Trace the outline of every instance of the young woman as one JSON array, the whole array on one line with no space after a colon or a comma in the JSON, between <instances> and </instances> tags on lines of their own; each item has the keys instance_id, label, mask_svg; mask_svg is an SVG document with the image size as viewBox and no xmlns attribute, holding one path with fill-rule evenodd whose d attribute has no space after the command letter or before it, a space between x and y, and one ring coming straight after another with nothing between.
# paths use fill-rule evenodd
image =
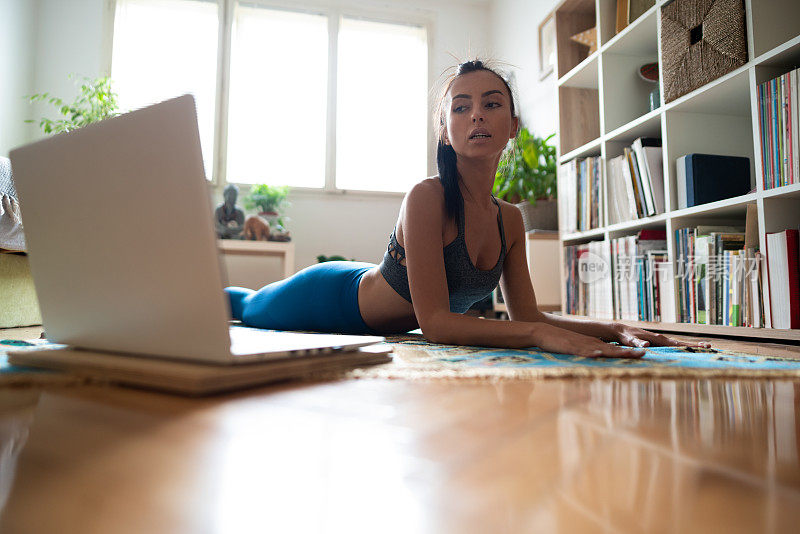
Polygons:
<instances>
[{"instance_id":1,"label":"young woman","mask_svg":"<svg viewBox=\"0 0 800 534\"><path fill-rule=\"evenodd\" d=\"M520 122L510 86L502 77L479 61L470 61L459 65L455 74L444 87L437 108L438 139L437 160L439 175L419 182L407 193L381 265L352 262L326 262L304 269L288 279L267 285L258 291L228 287L233 317L250 326L286 330L304 330L362 334L403 333L420 327L426 339L436 343L517 348L536 346L548 351L586 356L641 357L647 345L690 345L661 335L616 323L572 319L542 313L538 309L528 269L524 229L521 214L515 206L495 198L491 193L499 160L508 141L516 136ZM488 296L499 283L509 311L510 321L487 320L462 314L474 303ZM605 341L618 341L622 346L612 345Z\"/></svg>"}]
</instances>

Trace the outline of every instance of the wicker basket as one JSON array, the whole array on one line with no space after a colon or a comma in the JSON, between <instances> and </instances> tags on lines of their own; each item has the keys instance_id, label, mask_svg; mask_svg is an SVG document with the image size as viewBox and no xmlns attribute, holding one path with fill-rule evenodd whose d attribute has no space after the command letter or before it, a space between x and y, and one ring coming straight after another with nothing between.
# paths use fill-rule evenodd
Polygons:
<instances>
[{"instance_id":1,"label":"wicker basket","mask_svg":"<svg viewBox=\"0 0 800 534\"><path fill-rule=\"evenodd\" d=\"M745 25L745 13L743 0L674 0L662 7L661 26L662 70L663 75L665 103L670 102L745 64L748 58Z\"/></svg>"},{"instance_id":2,"label":"wicker basket","mask_svg":"<svg viewBox=\"0 0 800 534\"><path fill-rule=\"evenodd\" d=\"M526 232L534 229L545 230L558 230L558 213L557 200L540 200L534 205L527 201L515 204L522 213L523 220Z\"/></svg>"}]
</instances>

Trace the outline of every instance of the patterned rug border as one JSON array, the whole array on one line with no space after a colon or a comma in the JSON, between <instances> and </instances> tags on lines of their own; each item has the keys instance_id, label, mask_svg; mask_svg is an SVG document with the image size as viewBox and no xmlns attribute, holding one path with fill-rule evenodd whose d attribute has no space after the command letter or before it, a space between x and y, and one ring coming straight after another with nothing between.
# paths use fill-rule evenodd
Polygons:
<instances>
[{"instance_id":1,"label":"patterned rug border","mask_svg":"<svg viewBox=\"0 0 800 534\"><path fill-rule=\"evenodd\" d=\"M568 366L536 367L497 367L481 366L469 367L462 364L445 362L425 349L416 347L428 347L434 351L466 354L494 349L486 347L439 345L425 342L421 335L387 336L386 342L393 347L394 361L368 368L361 368L346 372L346 378L363 379L377 378L423 380L457 380L466 379L489 380L527 380L553 378L749 378L757 379L772 378L778 379L800 378L800 360L775 356L766 356L725 349L716 349L716 353L727 356L767 359L771 362L785 362L798 365L798 369L769 369L689 367L669 366L663 364L646 367L628 367L623 362L611 367Z\"/></svg>"}]
</instances>

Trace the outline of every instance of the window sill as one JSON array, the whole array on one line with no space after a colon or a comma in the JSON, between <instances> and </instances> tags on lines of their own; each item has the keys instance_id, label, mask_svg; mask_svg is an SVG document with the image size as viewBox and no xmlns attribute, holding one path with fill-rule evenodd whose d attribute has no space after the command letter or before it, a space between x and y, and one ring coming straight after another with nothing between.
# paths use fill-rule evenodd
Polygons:
<instances>
[{"instance_id":1,"label":"window sill","mask_svg":"<svg viewBox=\"0 0 800 534\"><path fill-rule=\"evenodd\" d=\"M356 199L361 198L394 198L401 199L405 197L406 192L393 192L379 191L317 188L299 187L290 187L289 195L292 197L319 198L344 197ZM224 184L220 183L209 182L209 186L214 190L222 191L230 182ZM240 195L247 193L253 184L248 184L234 183L240 189Z\"/></svg>"}]
</instances>

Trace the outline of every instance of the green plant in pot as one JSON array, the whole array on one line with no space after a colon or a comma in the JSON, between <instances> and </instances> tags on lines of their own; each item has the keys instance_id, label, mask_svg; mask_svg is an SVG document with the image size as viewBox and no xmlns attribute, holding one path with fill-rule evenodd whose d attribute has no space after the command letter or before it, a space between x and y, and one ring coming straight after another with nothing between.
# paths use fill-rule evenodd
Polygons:
<instances>
[{"instance_id":1,"label":"green plant in pot","mask_svg":"<svg viewBox=\"0 0 800 534\"><path fill-rule=\"evenodd\" d=\"M45 134L54 134L71 131L119 114L119 109L116 95L112 88L110 77L100 77L95 79L84 78L79 87L79 94L72 103L66 103L63 99L53 96L48 93L40 93L25 97L31 104L37 102L44 102L55 107L62 118L55 120L46 117L39 120L38 124ZM33 123L35 120L26 120L25 123ZM75 78L71 74L69 78Z\"/></svg>"},{"instance_id":2,"label":"green plant in pot","mask_svg":"<svg viewBox=\"0 0 800 534\"><path fill-rule=\"evenodd\" d=\"M251 187L249 192L244 199L245 207L249 209L259 208L259 215L265 218L269 221L272 227L275 222L282 227L284 222L280 217L280 211L287 203L287 199L289 191L289 186L272 186L265 184L256 184Z\"/></svg>"},{"instance_id":3,"label":"green plant in pot","mask_svg":"<svg viewBox=\"0 0 800 534\"><path fill-rule=\"evenodd\" d=\"M509 146L501 157L492 191L495 196L517 205L522 212L526 231L535 229L558 230L557 208L557 163L555 146L548 144L555 134L542 138L532 135L524 126L515 138L509 142Z\"/></svg>"}]
</instances>

